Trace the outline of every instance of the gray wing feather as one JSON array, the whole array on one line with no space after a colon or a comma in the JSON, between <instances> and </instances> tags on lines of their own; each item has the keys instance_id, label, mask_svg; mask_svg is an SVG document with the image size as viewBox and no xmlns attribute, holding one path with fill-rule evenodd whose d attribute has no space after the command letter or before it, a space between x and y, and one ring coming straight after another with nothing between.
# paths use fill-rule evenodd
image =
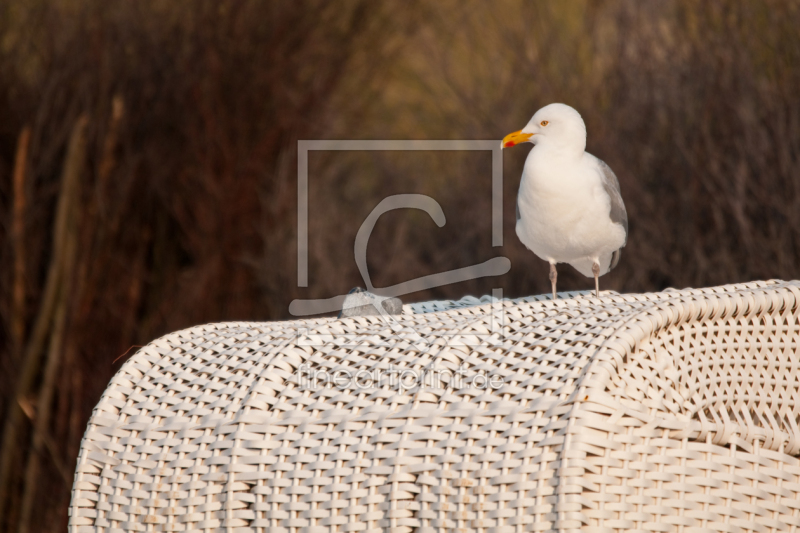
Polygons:
<instances>
[{"instance_id":1,"label":"gray wing feather","mask_svg":"<svg viewBox=\"0 0 800 533\"><path fill-rule=\"evenodd\" d=\"M627 242L628 228L628 224L627 213L621 196L619 184L617 177L608 165L603 160L597 159L601 173L603 186L610 199L610 217L612 222L620 224L624 229ZM616 267L620 259L622 247L612 253L609 269L609 271Z\"/></svg>"},{"instance_id":2,"label":"gray wing feather","mask_svg":"<svg viewBox=\"0 0 800 533\"><path fill-rule=\"evenodd\" d=\"M519 196L517 196L516 203L516 221L519 221L521 217L520 218L519 201Z\"/></svg>"},{"instance_id":3,"label":"gray wing feather","mask_svg":"<svg viewBox=\"0 0 800 533\"><path fill-rule=\"evenodd\" d=\"M621 224L625 231L626 240L628 233L628 224L627 213L621 196L619 184L617 177L606 163L597 158L602 177L604 190L608 195L610 199L610 217L612 222Z\"/></svg>"}]
</instances>

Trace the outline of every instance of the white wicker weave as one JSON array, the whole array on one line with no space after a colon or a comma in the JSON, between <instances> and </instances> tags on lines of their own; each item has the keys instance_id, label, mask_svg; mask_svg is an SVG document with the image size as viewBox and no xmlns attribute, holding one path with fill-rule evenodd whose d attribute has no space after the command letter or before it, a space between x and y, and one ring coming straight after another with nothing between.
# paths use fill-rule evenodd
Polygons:
<instances>
[{"instance_id":1,"label":"white wicker weave","mask_svg":"<svg viewBox=\"0 0 800 533\"><path fill-rule=\"evenodd\" d=\"M383 531L452 532L582 531L586 533L647 532L797 533L800 523L800 332L800 282L769 281L705 289L592 297L586 293L554 302L540 297L512 301L470 300L407 305L393 328L377 317L205 325L174 333L152 342L130 359L112 380L90 420L80 452L71 502L70 531L242 531L295 533ZM453 370L463 364L468 378L481 374L503 382L497 388L455 383L406 389L391 378L364 388L302 387L297 374L303 363L312 369L356 371L383 368Z\"/></svg>"}]
</instances>

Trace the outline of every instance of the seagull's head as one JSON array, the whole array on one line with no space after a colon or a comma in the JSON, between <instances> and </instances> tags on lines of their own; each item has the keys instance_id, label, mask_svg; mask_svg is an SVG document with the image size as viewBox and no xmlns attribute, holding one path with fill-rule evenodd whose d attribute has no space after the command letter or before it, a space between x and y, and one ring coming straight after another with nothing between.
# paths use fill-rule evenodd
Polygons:
<instances>
[{"instance_id":1,"label":"seagull's head","mask_svg":"<svg viewBox=\"0 0 800 533\"><path fill-rule=\"evenodd\" d=\"M502 140L501 148L508 148L524 142L530 142L536 145L541 145L561 151L583 153L586 146L586 128L583 120L578 112L573 108L567 105L559 103L553 103L539 109L525 127L521 130L508 135Z\"/></svg>"}]
</instances>

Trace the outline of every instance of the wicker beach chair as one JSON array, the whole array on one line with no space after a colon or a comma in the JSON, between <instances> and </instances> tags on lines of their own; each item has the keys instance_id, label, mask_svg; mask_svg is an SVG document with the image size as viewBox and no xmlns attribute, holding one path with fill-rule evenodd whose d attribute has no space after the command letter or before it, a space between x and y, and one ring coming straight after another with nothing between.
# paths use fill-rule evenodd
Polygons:
<instances>
[{"instance_id":1,"label":"wicker beach chair","mask_svg":"<svg viewBox=\"0 0 800 533\"><path fill-rule=\"evenodd\" d=\"M649 294L563 294L559 301L538 297L510 300L475 299L407 305L394 322L375 317L203 325L164 336L138 351L113 378L89 421L75 473L70 520L70 532L158 531L319 533L338 532L558 532L795 533L800 531L800 282L769 281L702 289L673 290Z\"/></svg>"}]
</instances>

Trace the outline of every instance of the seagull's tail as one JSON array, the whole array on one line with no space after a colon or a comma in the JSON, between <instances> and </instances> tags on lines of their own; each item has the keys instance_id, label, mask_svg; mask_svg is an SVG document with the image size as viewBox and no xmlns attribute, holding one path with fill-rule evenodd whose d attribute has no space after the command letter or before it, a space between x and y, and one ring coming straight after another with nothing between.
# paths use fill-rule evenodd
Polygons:
<instances>
[{"instance_id":1,"label":"seagull's tail","mask_svg":"<svg viewBox=\"0 0 800 533\"><path fill-rule=\"evenodd\" d=\"M608 271L610 271L617 266L618 263L620 259L621 255L622 248L618 249L612 253L610 265Z\"/></svg>"}]
</instances>

